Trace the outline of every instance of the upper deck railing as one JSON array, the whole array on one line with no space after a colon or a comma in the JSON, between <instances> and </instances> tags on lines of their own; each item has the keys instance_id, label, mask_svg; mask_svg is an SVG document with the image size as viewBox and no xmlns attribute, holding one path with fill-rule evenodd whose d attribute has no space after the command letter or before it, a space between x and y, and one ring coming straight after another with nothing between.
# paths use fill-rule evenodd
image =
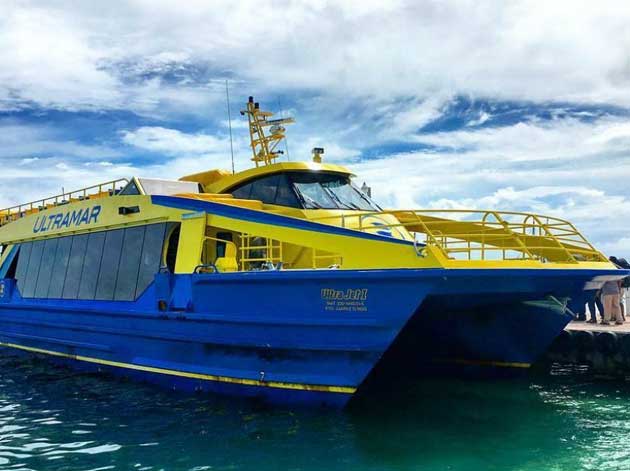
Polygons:
<instances>
[{"instance_id":1,"label":"upper deck railing","mask_svg":"<svg viewBox=\"0 0 630 471\"><path fill-rule=\"evenodd\" d=\"M67 204L78 201L101 198L117 194L128 183L128 179L117 179L81 189L68 192L42 199L4 209L0 209L0 227L21 218L50 208Z\"/></svg>"},{"instance_id":2,"label":"upper deck railing","mask_svg":"<svg viewBox=\"0 0 630 471\"><path fill-rule=\"evenodd\" d=\"M582 261L607 261L606 257L594 247L570 222L555 217L543 216L531 213L487 210L395 210L366 213L357 213L323 217L315 219L322 223L335 224L365 232L376 232L391 231L398 228L398 236L404 236L406 230L418 248L425 244L437 247L448 258L458 260L535 260L560 263L576 263ZM392 223L392 215L398 222Z\"/></svg>"}]
</instances>

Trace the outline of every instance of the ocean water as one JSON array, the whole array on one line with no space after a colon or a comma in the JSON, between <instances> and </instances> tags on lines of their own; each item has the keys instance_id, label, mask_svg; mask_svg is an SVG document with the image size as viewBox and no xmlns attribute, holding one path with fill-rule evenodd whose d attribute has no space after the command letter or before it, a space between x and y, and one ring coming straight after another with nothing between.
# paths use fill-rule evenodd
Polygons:
<instances>
[{"instance_id":1,"label":"ocean water","mask_svg":"<svg viewBox=\"0 0 630 471\"><path fill-rule=\"evenodd\" d=\"M554 368L549 372L518 380L486 381L427 379L395 389L348 411L271 409L252 402L205 395L185 395L101 376L82 374L0 350L0 470L337 470L464 470L630 470L630 386L624 382L593 378L587 370Z\"/></svg>"}]
</instances>

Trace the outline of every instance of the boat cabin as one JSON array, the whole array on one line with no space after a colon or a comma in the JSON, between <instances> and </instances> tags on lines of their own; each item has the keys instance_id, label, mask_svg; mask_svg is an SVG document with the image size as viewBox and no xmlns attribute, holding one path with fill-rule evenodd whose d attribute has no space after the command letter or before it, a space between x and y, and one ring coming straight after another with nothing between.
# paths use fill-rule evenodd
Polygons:
<instances>
[{"instance_id":1,"label":"boat cabin","mask_svg":"<svg viewBox=\"0 0 630 471\"><path fill-rule=\"evenodd\" d=\"M268 205L309 210L317 209L361 211L380 211L379 206L351 182L352 173L343 167L318 163L296 162L294 163L279 163L238 173L233 175L217 170L181 177L181 181L198 183L203 193L218 194L231 194L235 199L254 200Z\"/></svg>"},{"instance_id":2,"label":"boat cabin","mask_svg":"<svg viewBox=\"0 0 630 471\"><path fill-rule=\"evenodd\" d=\"M265 220L263 214L291 216L291 220L341 216L352 213L378 211L378 206L352 184L350 172L343 167L318 163L278 163L233 174L218 169L173 180L136 177L110 182L3 210L0 222L0 278L15 279L23 298L133 301L139 298L159 271L184 274L286 269L342 267L344 258L315 232L304 234L294 229L264 223L246 222L240 217L228 218L226 208L235 206L245 211L254 210ZM204 210L196 210L193 202L201 202Z\"/></svg>"}]
</instances>

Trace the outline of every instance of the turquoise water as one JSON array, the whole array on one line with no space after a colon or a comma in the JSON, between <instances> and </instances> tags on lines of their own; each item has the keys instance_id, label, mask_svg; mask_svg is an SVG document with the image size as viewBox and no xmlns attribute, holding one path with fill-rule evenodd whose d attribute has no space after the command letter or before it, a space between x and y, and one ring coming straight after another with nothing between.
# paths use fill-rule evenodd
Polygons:
<instances>
[{"instance_id":1,"label":"turquoise water","mask_svg":"<svg viewBox=\"0 0 630 471\"><path fill-rule=\"evenodd\" d=\"M184 396L147 386L73 372L0 351L0 470L260 470L485 470L630 470L630 388L626 383L592 379L586 371L554 369L551 373L516 381L488 381L424 380L362 405L362 409L343 412L267 409L253 403L209 396Z\"/></svg>"}]
</instances>

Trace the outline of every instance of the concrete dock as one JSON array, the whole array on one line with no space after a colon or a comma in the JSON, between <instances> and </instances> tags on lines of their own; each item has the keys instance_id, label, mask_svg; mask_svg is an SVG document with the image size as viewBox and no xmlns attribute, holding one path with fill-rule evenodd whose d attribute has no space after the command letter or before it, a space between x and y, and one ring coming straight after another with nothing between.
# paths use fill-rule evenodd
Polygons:
<instances>
[{"instance_id":1,"label":"concrete dock","mask_svg":"<svg viewBox=\"0 0 630 471\"><path fill-rule=\"evenodd\" d=\"M573 331L573 332L580 331L603 332L607 332L626 333L630 334L630 320L621 325L616 325L612 322L611 325L592 324L582 321L573 321L567 326L566 330Z\"/></svg>"},{"instance_id":2,"label":"concrete dock","mask_svg":"<svg viewBox=\"0 0 630 471\"><path fill-rule=\"evenodd\" d=\"M556 339L542 361L547 362L554 362L565 364L588 365L594 372L611 376L619 376L623 377L630 376L630 318L626 323L619 325L612 324L608 325L594 324L578 321L571 322L564 331Z\"/></svg>"}]
</instances>

